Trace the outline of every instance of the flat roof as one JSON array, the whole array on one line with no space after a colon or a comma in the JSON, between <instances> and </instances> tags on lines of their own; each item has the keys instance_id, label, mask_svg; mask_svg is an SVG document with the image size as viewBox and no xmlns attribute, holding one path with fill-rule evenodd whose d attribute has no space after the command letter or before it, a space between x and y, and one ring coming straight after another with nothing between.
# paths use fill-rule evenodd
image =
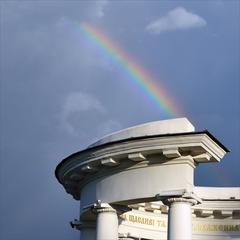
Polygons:
<instances>
[{"instance_id":1,"label":"flat roof","mask_svg":"<svg viewBox=\"0 0 240 240\"><path fill-rule=\"evenodd\" d=\"M138 125L118 131L105 136L99 140L89 146L89 148L105 144L109 142L114 142L126 139L141 137L153 136L167 134L183 133L190 132L194 132L195 128L190 121L186 118L174 118L176 119L172 119L150 122Z\"/></svg>"}]
</instances>

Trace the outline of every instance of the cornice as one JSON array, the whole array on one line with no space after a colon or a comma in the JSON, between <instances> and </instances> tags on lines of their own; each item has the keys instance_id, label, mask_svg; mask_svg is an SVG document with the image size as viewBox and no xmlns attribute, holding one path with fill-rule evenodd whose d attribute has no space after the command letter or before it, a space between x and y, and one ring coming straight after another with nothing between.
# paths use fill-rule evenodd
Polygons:
<instances>
[{"instance_id":1,"label":"cornice","mask_svg":"<svg viewBox=\"0 0 240 240\"><path fill-rule=\"evenodd\" d=\"M218 161L223 157L226 152L226 150L216 142L205 132L199 132L201 133L182 134L178 134L140 138L126 140L87 149L77 154L72 155L61 162L56 169L56 175L61 184L65 186L67 192L71 193L76 199L79 199L79 190L84 183L100 177L109 175L119 171L124 171L137 168L148 167L154 164L170 165L173 164L188 164L194 168L196 164L195 163ZM150 161L152 160L155 155L155 161Z\"/></svg>"},{"instance_id":2,"label":"cornice","mask_svg":"<svg viewBox=\"0 0 240 240\"><path fill-rule=\"evenodd\" d=\"M150 139L167 137L184 136L200 135L203 134L208 136L212 141L216 143L218 147L219 147L225 152L229 152L229 150L220 142L209 132L206 129L205 131L197 132L178 133L172 134L166 134L151 136L144 136L126 139L118 141L106 143L105 144L87 148L85 149L72 154L66 158L61 161L57 166L55 170L55 174L57 179L60 181L59 177L59 173L58 173L62 166L63 165L65 165L65 163L72 159L79 158L80 155L87 155L90 153L88 152L93 152L106 147L121 143L144 139L146 140Z\"/></svg>"}]
</instances>

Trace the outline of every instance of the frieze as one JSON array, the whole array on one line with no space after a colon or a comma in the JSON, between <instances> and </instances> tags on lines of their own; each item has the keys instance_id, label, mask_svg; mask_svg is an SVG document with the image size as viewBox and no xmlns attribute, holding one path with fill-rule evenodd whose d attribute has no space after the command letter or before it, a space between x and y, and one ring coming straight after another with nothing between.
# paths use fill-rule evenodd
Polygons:
<instances>
[{"instance_id":1,"label":"frieze","mask_svg":"<svg viewBox=\"0 0 240 240\"><path fill-rule=\"evenodd\" d=\"M137 224L139 228L141 226L145 228L156 228L162 231L167 231L167 217L160 217L146 215L132 212L128 212L121 215L121 219L126 223L133 224ZM205 223L201 222L201 223L197 222L193 222L192 226L193 230L193 234L195 232L224 232L229 233L229 232L240 234L240 225L233 222L226 223L226 219L222 224L218 222L219 223L213 223L215 222L209 223Z\"/></svg>"}]
</instances>

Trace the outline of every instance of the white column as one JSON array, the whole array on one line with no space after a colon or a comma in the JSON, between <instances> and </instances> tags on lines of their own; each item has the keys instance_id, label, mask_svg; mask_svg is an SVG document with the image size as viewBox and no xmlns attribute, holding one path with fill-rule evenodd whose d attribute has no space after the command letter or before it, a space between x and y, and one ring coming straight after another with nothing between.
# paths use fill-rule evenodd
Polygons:
<instances>
[{"instance_id":1,"label":"white column","mask_svg":"<svg viewBox=\"0 0 240 240\"><path fill-rule=\"evenodd\" d=\"M94 205L93 211L97 214L96 227L96 240L118 240L118 218L116 210L112 208L109 204L105 203L102 203L98 202L98 203Z\"/></svg>"},{"instance_id":2,"label":"white column","mask_svg":"<svg viewBox=\"0 0 240 240\"><path fill-rule=\"evenodd\" d=\"M191 206L197 204L197 201L193 199L189 199L178 197L180 198L168 198L164 203L169 206L168 217L168 235L167 239L170 240L191 240L192 238L192 213Z\"/></svg>"}]
</instances>

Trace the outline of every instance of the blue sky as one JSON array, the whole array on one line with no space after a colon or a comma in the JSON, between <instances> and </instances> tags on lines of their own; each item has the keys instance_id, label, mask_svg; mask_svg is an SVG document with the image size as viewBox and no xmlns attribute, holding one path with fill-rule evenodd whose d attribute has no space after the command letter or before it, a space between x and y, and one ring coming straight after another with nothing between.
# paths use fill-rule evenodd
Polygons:
<instances>
[{"instance_id":1,"label":"blue sky","mask_svg":"<svg viewBox=\"0 0 240 240\"><path fill-rule=\"evenodd\" d=\"M146 122L166 118L137 86L126 80L122 70L112 63L110 59L87 42L78 27L78 23L87 22L104 29L106 33L148 72L152 74L159 85L164 84L170 97L184 109L184 114L195 126L197 130L207 129L232 151L218 164L206 164L195 170L195 184L215 186L239 186L240 182L238 174L240 149L240 73L239 69L240 61L240 5L239 1L109 1L0 1L1 21L0 50L1 86L0 91L1 116L0 123L1 137L0 184L1 188L0 201L1 218L0 216L1 239L8 240L49 239L79 239L79 233L69 227L68 222L78 217L79 204L68 195L54 177L54 171L57 164L66 156L85 147L100 137L113 131Z\"/></svg>"}]
</instances>

